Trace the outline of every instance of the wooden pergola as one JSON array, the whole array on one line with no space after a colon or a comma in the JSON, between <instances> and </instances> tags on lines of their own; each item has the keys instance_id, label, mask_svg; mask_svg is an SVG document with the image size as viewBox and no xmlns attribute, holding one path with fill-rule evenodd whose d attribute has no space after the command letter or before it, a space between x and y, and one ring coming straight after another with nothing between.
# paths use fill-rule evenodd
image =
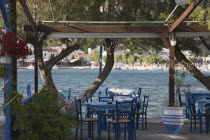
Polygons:
<instances>
[{"instance_id":1,"label":"wooden pergola","mask_svg":"<svg viewBox=\"0 0 210 140\"><path fill-rule=\"evenodd\" d=\"M118 25L120 26L114 25L106 25L101 25L75 26L53 25L45 25L41 24L43 25L38 25L38 31L48 33L48 38L160 38L164 41L165 47L169 49L169 100L169 104L174 104L174 73L175 69L174 62L174 46L171 46L167 38L172 34L167 26L126 26ZM209 31L207 26L178 26L173 32L177 38L178 37L187 37L206 36L210 36L210 31ZM25 28L26 31L32 31L31 26L26 25Z\"/></svg>"},{"instance_id":2,"label":"wooden pergola","mask_svg":"<svg viewBox=\"0 0 210 140\"><path fill-rule=\"evenodd\" d=\"M174 106L174 75L175 69L174 64L175 46L171 46L168 37L174 35L177 37L187 37L206 36L210 36L210 32L206 26L182 26L180 25L194 10L203 0L194 0L178 19L170 26L134 26L112 25L85 25L75 26L53 25L45 25L43 24L35 25L35 22L31 22L33 21L31 16L26 17L30 20L29 21L31 26L25 24L25 30L30 31L43 32L48 33L48 38L160 38L164 43L165 47L169 49L169 87L169 106ZM38 62L37 57L38 59L37 50L35 46L35 92L39 91L38 90L38 77L36 76L38 72ZM52 23L56 24L58 23L54 22Z\"/></svg>"}]
</instances>

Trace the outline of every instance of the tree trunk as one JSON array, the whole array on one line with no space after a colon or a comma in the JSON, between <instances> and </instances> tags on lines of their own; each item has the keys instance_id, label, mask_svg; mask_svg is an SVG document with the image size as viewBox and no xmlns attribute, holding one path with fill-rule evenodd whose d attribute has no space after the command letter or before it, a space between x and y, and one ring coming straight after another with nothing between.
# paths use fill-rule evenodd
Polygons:
<instances>
[{"instance_id":1,"label":"tree trunk","mask_svg":"<svg viewBox=\"0 0 210 140\"><path fill-rule=\"evenodd\" d=\"M179 62L180 63L185 66L186 69L199 81L209 90L210 90L210 78L209 76L207 77L202 74L193 64L189 61L181 51L179 47L178 48L178 44L175 48L175 54L176 58Z\"/></svg>"},{"instance_id":2,"label":"tree trunk","mask_svg":"<svg viewBox=\"0 0 210 140\"><path fill-rule=\"evenodd\" d=\"M86 100L85 95L88 95L88 98L92 97L92 96L97 90L105 80L108 76L112 69L114 65L114 50L116 45L116 41L114 44L114 40L109 39L105 39L105 44L106 44L105 48L107 53L107 60L105 66L103 70L93 83L82 93L78 96L77 95L77 99L81 99L82 102L85 102Z\"/></svg>"}]
</instances>

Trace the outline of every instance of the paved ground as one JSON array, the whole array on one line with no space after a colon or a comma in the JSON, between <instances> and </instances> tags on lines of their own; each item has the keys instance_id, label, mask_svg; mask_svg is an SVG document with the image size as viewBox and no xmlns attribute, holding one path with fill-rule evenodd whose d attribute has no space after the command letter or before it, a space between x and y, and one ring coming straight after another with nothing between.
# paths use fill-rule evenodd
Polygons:
<instances>
[{"instance_id":1,"label":"paved ground","mask_svg":"<svg viewBox=\"0 0 210 140\"><path fill-rule=\"evenodd\" d=\"M184 125L181 130L179 135L173 135L167 134L165 129L162 123L160 118L149 118L148 129L149 130L143 131L141 129L137 130L137 140L210 140L210 131L207 135L205 132L202 134L199 133L199 126L197 127L197 131L191 133L189 130L190 125L188 120L186 120ZM0 129L0 140L4 140L4 130L5 126L1 124ZM87 128L88 127L84 126L83 136L83 140L87 140ZM102 140L107 140L107 131L102 131ZM75 140L75 136L71 136L73 137L69 137L65 140ZM97 134L95 130L95 135L94 140L97 140ZM113 133L111 134L112 140L114 140L114 135ZM123 140L124 137L123 136L119 139L122 140ZM97 126L94 127L97 128ZM79 136L78 139L79 140Z\"/></svg>"},{"instance_id":2,"label":"paved ground","mask_svg":"<svg viewBox=\"0 0 210 140\"><path fill-rule=\"evenodd\" d=\"M205 132L202 134L199 133L199 126L197 127L197 131L192 133L189 131L190 125L188 120L185 121L185 123L180 132L179 135L173 135L167 134L165 129L162 123L160 118L151 118L153 119L149 119L148 128L149 129L145 131L139 130L137 130L137 140L210 140L210 131L207 135ZM87 128L85 125L84 129L85 129L83 132L83 140L87 140ZM102 134L102 140L107 140L107 131L103 131ZM72 140L76 138L74 137L70 137L72 138L68 138L65 140ZM97 135L95 132L95 136L94 139L97 140ZM114 140L114 135L112 132L112 140ZM123 135L120 139L121 140L125 139L124 138ZM79 140L79 136L78 139Z\"/></svg>"}]
</instances>

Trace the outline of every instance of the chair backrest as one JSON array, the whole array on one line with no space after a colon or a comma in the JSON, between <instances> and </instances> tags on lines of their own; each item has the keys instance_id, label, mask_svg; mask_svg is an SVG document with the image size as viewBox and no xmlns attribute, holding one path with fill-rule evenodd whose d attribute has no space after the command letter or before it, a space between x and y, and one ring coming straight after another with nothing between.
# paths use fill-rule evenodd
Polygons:
<instances>
[{"instance_id":1,"label":"chair backrest","mask_svg":"<svg viewBox=\"0 0 210 140\"><path fill-rule=\"evenodd\" d=\"M102 93L99 89L98 94L98 96L101 96Z\"/></svg>"},{"instance_id":2,"label":"chair backrest","mask_svg":"<svg viewBox=\"0 0 210 140\"><path fill-rule=\"evenodd\" d=\"M68 100L70 100L71 96L71 88L69 88L68 95Z\"/></svg>"},{"instance_id":3,"label":"chair backrest","mask_svg":"<svg viewBox=\"0 0 210 140\"><path fill-rule=\"evenodd\" d=\"M138 90L138 98L140 98L142 89L139 87Z\"/></svg>"},{"instance_id":4,"label":"chair backrest","mask_svg":"<svg viewBox=\"0 0 210 140\"><path fill-rule=\"evenodd\" d=\"M86 94L85 97L86 97L86 101L87 103L90 102L92 103L92 97L90 97L90 94ZM89 98L88 99L88 97L89 97Z\"/></svg>"},{"instance_id":5,"label":"chair backrest","mask_svg":"<svg viewBox=\"0 0 210 140\"><path fill-rule=\"evenodd\" d=\"M134 118L134 100L130 100L128 101L116 101L116 120L118 121L120 118L125 117L125 113L120 111L123 111L121 110L126 111L124 110L128 111L126 113L126 117L128 117L130 121L131 120Z\"/></svg>"},{"instance_id":6,"label":"chair backrest","mask_svg":"<svg viewBox=\"0 0 210 140\"><path fill-rule=\"evenodd\" d=\"M112 101L113 101L113 97L97 97L99 98L99 102L107 102L111 100Z\"/></svg>"},{"instance_id":7,"label":"chair backrest","mask_svg":"<svg viewBox=\"0 0 210 140\"><path fill-rule=\"evenodd\" d=\"M143 113L146 113L147 111L149 99L149 95L144 95L143 105L142 110Z\"/></svg>"},{"instance_id":8,"label":"chair backrest","mask_svg":"<svg viewBox=\"0 0 210 140\"><path fill-rule=\"evenodd\" d=\"M190 110L190 114L196 113L196 108L194 98L193 96L188 96L188 106Z\"/></svg>"},{"instance_id":9,"label":"chair backrest","mask_svg":"<svg viewBox=\"0 0 210 140\"><path fill-rule=\"evenodd\" d=\"M77 121L81 121L82 119L82 113L81 100L80 99L78 100L75 98L74 100L75 104L76 118Z\"/></svg>"},{"instance_id":10,"label":"chair backrest","mask_svg":"<svg viewBox=\"0 0 210 140\"><path fill-rule=\"evenodd\" d=\"M176 89L178 90L176 91L178 95L179 103L180 107L182 107L182 101L180 89Z\"/></svg>"},{"instance_id":11,"label":"chair backrest","mask_svg":"<svg viewBox=\"0 0 210 140\"><path fill-rule=\"evenodd\" d=\"M30 83L28 83L27 86L27 96L30 97L31 97L31 92Z\"/></svg>"},{"instance_id":12,"label":"chair backrest","mask_svg":"<svg viewBox=\"0 0 210 140\"><path fill-rule=\"evenodd\" d=\"M109 96L108 93L108 88L109 87L105 88L105 93L107 97Z\"/></svg>"}]
</instances>

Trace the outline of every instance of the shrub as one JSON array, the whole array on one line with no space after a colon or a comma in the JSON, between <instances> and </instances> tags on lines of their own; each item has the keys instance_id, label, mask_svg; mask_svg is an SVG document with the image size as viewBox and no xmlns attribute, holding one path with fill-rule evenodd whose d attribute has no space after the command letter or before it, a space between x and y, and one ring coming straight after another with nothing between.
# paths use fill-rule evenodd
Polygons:
<instances>
[{"instance_id":1,"label":"shrub","mask_svg":"<svg viewBox=\"0 0 210 140\"><path fill-rule=\"evenodd\" d=\"M17 116L17 120L16 120L14 125L13 130L18 131L22 134L18 137L18 139L23 140L59 140L64 140L67 136L71 136L72 134L71 128L75 126L76 122L74 118L69 114L64 114L60 113L60 110L62 106L58 106L57 102L58 98L58 95L54 93L50 93L49 89L45 87L43 87L43 89L38 93L33 95L33 101L30 103L26 103L24 106L20 105L20 95L14 103L13 101L10 108L14 111L10 111ZM19 94L14 92L12 93L15 93L11 96L17 96L14 94ZM15 105L15 104L19 104L19 105Z\"/></svg>"}]
</instances>

